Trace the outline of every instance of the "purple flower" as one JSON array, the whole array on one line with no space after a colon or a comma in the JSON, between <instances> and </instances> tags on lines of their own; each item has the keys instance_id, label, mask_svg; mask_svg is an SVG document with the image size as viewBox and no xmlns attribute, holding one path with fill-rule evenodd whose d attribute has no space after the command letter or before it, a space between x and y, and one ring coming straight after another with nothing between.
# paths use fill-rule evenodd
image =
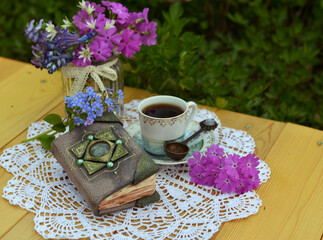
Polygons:
<instances>
[{"instance_id":1,"label":"purple flower","mask_svg":"<svg viewBox=\"0 0 323 240\"><path fill-rule=\"evenodd\" d=\"M224 154L224 150L221 148L220 148L219 144L213 144L212 146L208 148L205 154L209 157L219 156L223 156Z\"/></svg>"},{"instance_id":2,"label":"purple flower","mask_svg":"<svg viewBox=\"0 0 323 240\"><path fill-rule=\"evenodd\" d=\"M108 44L111 49L114 49L115 47L120 45L120 40L121 42L122 37L119 33L115 32L118 30L114 27L106 30L98 29L98 31L102 36L95 37L101 41L103 41Z\"/></svg>"},{"instance_id":3,"label":"purple flower","mask_svg":"<svg viewBox=\"0 0 323 240\"><path fill-rule=\"evenodd\" d=\"M147 24L146 23L146 28L144 32L142 32L141 36L141 40L143 45L148 45L146 46L154 45L156 44L156 40L157 36L156 31L157 23L155 22L151 22Z\"/></svg>"},{"instance_id":4,"label":"purple flower","mask_svg":"<svg viewBox=\"0 0 323 240\"><path fill-rule=\"evenodd\" d=\"M254 176L257 174L257 170L256 168L259 164L259 158L256 157L255 154L249 154L246 156L241 158L239 165L239 166L241 173L245 175L246 176Z\"/></svg>"},{"instance_id":5,"label":"purple flower","mask_svg":"<svg viewBox=\"0 0 323 240\"><path fill-rule=\"evenodd\" d=\"M204 178L204 184L208 186L212 186L216 183L213 182L218 178L219 174L219 171L215 169L211 166L209 166L209 167L205 169L205 170L202 174L202 175Z\"/></svg>"},{"instance_id":6,"label":"purple flower","mask_svg":"<svg viewBox=\"0 0 323 240\"><path fill-rule=\"evenodd\" d=\"M122 34L122 40L124 40L120 43L118 51L124 53L126 57L131 58L133 57L133 54L140 50L139 44L140 46L140 41L132 38L136 38L134 36L134 32L127 29L125 29Z\"/></svg>"},{"instance_id":7,"label":"purple flower","mask_svg":"<svg viewBox=\"0 0 323 240\"><path fill-rule=\"evenodd\" d=\"M78 29L82 35L85 34L91 30L87 26L87 22L92 22L90 21L95 19L89 15L86 11L87 10L81 9L77 14L73 16L73 22Z\"/></svg>"},{"instance_id":8,"label":"purple flower","mask_svg":"<svg viewBox=\"0 0 323 240\"><path fill-rule=\"evenodd\" d=\"M86 4L87 7L89 3L94 9L93 15L96 16L105 12L105 7L102 6L102 5L94 3L95 2L91 2L91 3L87 1Z\"/></svg>"},{"instance_id":9,"label":"purple flower","mask_svg":"<svg viewBox=\"0 0 323 240\"><path fill-rule=\"evenodd\" d=\"M220 189L221 189L221 193L230 193L235 191L236 187L240 186L239 185L239 183L237 179L227 174L226 172L222 171L219 175L219 176L214 182L217 188Z\"/></svg>"},{"instance_id":10,"label":"purple flower","mask_svg":"<svg viewBox=\"0 0 323 240\"><path fill-rule=\"evenodd\" d=\"M35 43L37 42L41 33L39 33L40 28L41 29L43 21L45 20L41 19L36 27L34 27L34 24L35 20L33 20L29 23L27 25L25 30L24 31L27 38Z\"/></svg>"},{"instance_id":11,"label":"purple flower","mask_svg":"<svg viewBox=\"0 0 323 240\"><path fill-rule=\"evenodd\" d=\"M107 58L111 57L112 55L112 50L107 43L96 38L93 41L89 46L90 49L93 54L94 57L96 61L101 61L105 62Z\"/></svg>"},{"instance_id":12,"label":"purple flower","mask_svg":"<svg viewBox=\"0 0 323 240\"><path fill-rule=\"evenodd\" d=\"M91 57L93 54L94 53L90 51L89 47L86 47L80 46L80 48L75 51L76 53L76 58L72 61L74 65L79 66L85 67L89 65L91 65Z\"/></svg>"},{"instance_id":13,"label":"purple flower","mask_svg":"<svg viewBox=\"0 0 323 240\"><path fill-rule=\"evenodd\" d=\"M128 9L121 4L122 3L118 3L107 1L102 1L102 4L112 11L112 12L118 16L118 18L123 19L127 19L129 16Z\"/></svg>"},{"instance_id":14,"label":"purple flower","mask_svg":"<svg viewBox=\"0 0 323 240\"><path fill-rule=\"evenodd\" d=\"M212 166L216 171L220 172L224 171L225 163L225 157L214 156L212 160L213 160L212 165Z\"/></svg>"},{"instance_id":15,"label":"purple flower","mask_svg":"<svg viewBox=\"0 0 323 240\"><path fill-rule=\"evenodd\" d=\"M199 184L203 185L204 183L204 178L202 174L203 173L205 169L201 165L197 165L195 166L190 168L189 174L191 177L190 181L193 183Z\"/></svg>"},{"instance_id":16,"label":"purple flower","mask_svg":"<svg viewBox=\"0 0 323 240\"><path fill-rule=\"evenodd\" d=\"M241 194L242 194L248 191L252 190L254 189L250 189L250 185L248 183L246 178L242 175L240 175L239 181L236 188L236 193Z\"/></svg>"},{"instance_id":17,"label":"purple flower","mask_svg":"<svg viewBox=\"0 0 323 240\"><path fill-rule=\"evenodd\" d=\"M197 165L200 165L201 164L202 156L200 152L193 152L193 158L189 158L188 161L188 166L193 167Z\"/></svg>"},{"instance_id":18,"label":"purple flower","mask_svg":"<svg viewBox=\"0 0 323 240\"><path fill-rule=\"evenodd\" d=\"M229 175L237 179L239 178L238 166L239 162L239 155L235 154L234 155L230 155L226 158L225 159L225 164L224 169L228 175Z\"/></svg>"},{"instance_id":19,"label":"purple flower","mask_svg":"<svg viewBox=\"0 0 323 240\"><path fill-rule=\"evenodd\" d=\"M259 187L260 179L259 180L259 176L258 174L254 176L250 176L245 179L246 181L247 187L248 185L248 190L252 190Z\"/></svg>"},{"instance_id":20,"label":"purple flower","mask_svg":"<svg viewBox=\"0 0 323 240\"><path fill-rule=\"evenodd\" d=\"M123 99L124 97L123 91L120 89L119 88L118 93L119 99Z\"/></svg>"}]
</instances>

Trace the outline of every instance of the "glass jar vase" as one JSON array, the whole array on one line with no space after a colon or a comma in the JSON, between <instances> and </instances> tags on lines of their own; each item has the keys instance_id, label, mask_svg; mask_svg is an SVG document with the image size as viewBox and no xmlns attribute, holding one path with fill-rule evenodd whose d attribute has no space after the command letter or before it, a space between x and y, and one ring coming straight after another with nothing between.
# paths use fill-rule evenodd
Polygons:
<instances>
[{"instance_id":1,"label":"glass jar vase","mask_svg":"<svg viewBox=\"0 0 323 240\"><path fill-rule=\"evenodd\" d=\"M63 92L64 96L72 96L90 86L99 94L104 90L102 88L106 89L107 88L117 92L124 89L124 74L121 62L117 56L115 56L107 60L107 62L100 65L95 66L91 65L86 67L74 66L73 64L69 64L62 68ZM119 107L119 111L114 112L117 117L121 119L124 109L124 98L118 100Z\"/></svg>"}]
</instances>

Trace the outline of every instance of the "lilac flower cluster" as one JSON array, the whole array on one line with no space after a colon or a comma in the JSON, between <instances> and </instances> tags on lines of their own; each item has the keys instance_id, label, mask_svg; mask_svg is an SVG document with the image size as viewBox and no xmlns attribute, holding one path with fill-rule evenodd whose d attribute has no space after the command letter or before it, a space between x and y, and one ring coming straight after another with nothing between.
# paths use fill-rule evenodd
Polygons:
<instances>
[{"instance_id":1,"label":"lilac flower cluster","mask_svg":"<svg viewBox=\"0 0 323 240\"><path fill-rule=\"evenodd\" d=\"M92 124L96 117L102 116L103 112L106 111L110 112L113 111L119 111L119 107L118 100L123 98L123 94L122 90L119 90L118 93L108 88L102 95L98 95L92 87L87 87L84 93L80 92L75 95L76 96L65 97L65 103L67 107L72 114L72 116L70 116L74 122L74 125L80 126L81 125L87 126Z\"/></svg>"},{"instance_id":2,"label":"lilac flower cluster","mask_svg":"<svg viewBox=\"0 0 323 240\"><path fill-rule=\"evenodd\" d=\"M256 168L259 164L259 159L253 154L249 154L243 157L241 157L237 154L225 156L222 147L221 149L218 144L210 147L204 155L199 152L193 152L193 158L188 159L188 164L190 167L189 175L191 176L191 182L202 185L213 186L221 190L222 193L229 193L234 192L241 194L259 187L259 172Z\"/></svg>"},{"instance_id":3,"label":"lilac flower cluster","mask_svg":"<svg viewBox=\"0 0 323 240\"><path fill-rule=\"evenodd\" d=\"M152 21L148 22L148 15L149 9L145 8L142 12L130 12L123 4L107 1L103 1L99 4L94 3L82 0L78 6L82 9L75 14L71 23L67 18L63 20L64 24L61 27L55 26L50 22L45 24L42 19L34 27L35 19L30 22L25 30L25 36L36 44L32 46L34 58L31 62L38 68L46 68L50 74L71 61L77 66L81 66L96 65L105 62L114 55L123 54L128 58L132 58L135 53L139 51L142 44L148 46L156 44L156 29L157 23Z\"/></svg>"}]
</instances>

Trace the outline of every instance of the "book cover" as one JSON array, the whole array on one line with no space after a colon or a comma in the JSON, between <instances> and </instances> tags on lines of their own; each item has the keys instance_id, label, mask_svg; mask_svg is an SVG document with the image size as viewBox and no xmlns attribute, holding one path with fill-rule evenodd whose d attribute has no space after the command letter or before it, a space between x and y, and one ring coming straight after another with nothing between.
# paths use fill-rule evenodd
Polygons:
<instances>
[{"instance_id":1,"label":"book cover","mask_svg":"<svg viewBox=\"0 0 323 240\"><path fill-rule=\"evenodd\" d=\"M136 206L141 206L159 200L159 195L155 190L156 179L155 175L159 168L149 155L140 148L134 140L123 127L119 119L112 113L105 113L102 117L97 119L92 125L78 127L68 133L64 134L53 141L51 147L51 151L68 175L84 198L92 212L96 215L100 215Z\"/></svg>"}]
</instances>

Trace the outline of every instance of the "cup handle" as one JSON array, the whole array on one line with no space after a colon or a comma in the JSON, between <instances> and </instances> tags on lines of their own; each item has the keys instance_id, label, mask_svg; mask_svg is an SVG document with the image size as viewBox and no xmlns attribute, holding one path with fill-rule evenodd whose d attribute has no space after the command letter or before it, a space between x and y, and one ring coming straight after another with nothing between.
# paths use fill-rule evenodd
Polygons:
<instances>
[{"instance_id":1,"label":"cup handle","mask_svg":"<svg viewBox=\"0 0 323 240\"><path fill-rule=\"evenodd\" d=\"M192 111L188 119L186 119L185 129L187 129L188 126L193 119L197 112L197 106L195 102L190 101L186 104L188 104L188 108L192 108Z\"/></svg>"}]
</instances>

